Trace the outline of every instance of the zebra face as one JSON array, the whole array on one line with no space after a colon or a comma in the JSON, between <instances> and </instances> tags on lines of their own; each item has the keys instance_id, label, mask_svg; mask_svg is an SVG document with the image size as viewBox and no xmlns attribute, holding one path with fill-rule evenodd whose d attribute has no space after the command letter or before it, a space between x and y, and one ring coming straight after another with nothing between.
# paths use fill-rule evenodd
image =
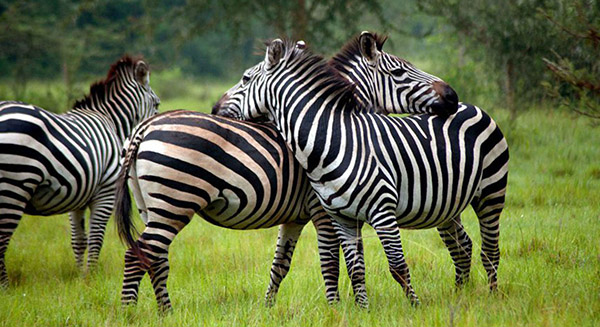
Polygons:
<instances>
[{"instance_id":1,"label":"zebra face","mask_svg":"<svg viewBox=\"0 0 600 327\"><path fill-rule=\"evenodd\" d=\"M275 39L268 45L265 56L265 60L246 70L239 82L226 92L216 104L213 108L212 113L218 115L241 120L256 120L265 118L272 120L272 111L266 108L277 108L276 104L277 100L267 95L271 93L268 91L270 77L284 65L279 63L284 62L285 46L281 39ZM304 50L304 45L297 44L296 51L300 51Z\"/></svg>"},{"instance_id":2,"label":"zebra face","mask_svg":"<svg viewBox=\"0 0 600 327\"><path fill-rule=\"evenodd\" d=\"M277 39L272 41L266 51L265 60L250 68L245 71L240 81L227 91L223 95L212 108L211 114L222 116L239 120L264 120L264 118L271 118L267 112L265 116L258 108L266 106L265 100L267 92L265 85L265 78L272 75L280 60L284 60L283 53L285 48L282 40ZM295 51L301 52L307 48L306 44L302 39L295 44ZM248 109L246 115L242 110L242 106ZM247 96L254 95L254 98Z\"/></svg>"},{"instance_id":3,"label":"zebra face","mask_svg":"<svg viewBox=\"0 0 600 327\"><path fill-rule=\"evenodd\" d=\"M249 120L260 116L257 112L251 116L246 116L242 111L242 107L248 103L246 102L252 102L251 104L257 105L262 102L261 97L257 93L255 97L249 97L248 95L253 94L257 89L257 85L256 81L264 67L264 63L262 62L245 71L240 81L227 91L223 95L213 107L211 113L216 115L239 120Z\"/></svg>"},{"instance_id":4,"label":"zebra face","mask_svg":"<svg viewBox=\"0 0 600 327\"><path fill-rule=\"evenodd\" d=\"M160 103L160 99L155 93L150 86L150 72L147 64L142 60L140 60L135 63L134 70L134 75L137 89L141 97L141 101L139 105L139 110L136 114L134 123L139 122L158 113L158 107Z\"/></svg>"},{"instance_id":5,"label":"zebra face","mask_svg":"<svg viewBox=\"0 0 600 327\"><path fill-rule=\"evenodd\" d=\"M342 51L331 60L332 65L345 77L354 83L359 97L365 104L383 113L428 113L442 115L449 115L455 113L458 108L458 97L455 91L446 83L437 77L420 70L407 61L383 51L382 47L386 39L374 35L368 32L363 32L356 43L354 39Z\"/></svg>"}]
</instances>

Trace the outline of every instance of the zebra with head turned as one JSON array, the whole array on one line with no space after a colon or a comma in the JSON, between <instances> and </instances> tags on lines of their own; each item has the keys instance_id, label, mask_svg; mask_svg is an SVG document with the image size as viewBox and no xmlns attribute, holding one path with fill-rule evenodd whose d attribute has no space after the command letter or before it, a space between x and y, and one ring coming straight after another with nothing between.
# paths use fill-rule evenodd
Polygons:
<instances>
[{"instance_id":1,"label":"zebra with head turned","mask_svg":"<svg viewBox=\"0 0 600 327\"><path fill-rule=\"evenodd\" d=\"M105 80L91 86L89 95L77 102L71 110L63 114L55 114L25 103L5 101L0 103L0 191L0 286L8 286L8 279L5 264L5 253L10 239L24 213L35 215L51 215L69 212L71 224L71 242L78 266L83 268L84 252L88 249L88 270L96 264L103 241L105 228L114 204L115 182L118 174L120 149L124 140L138 122L156 113L159 100L149 85L149 68L144 60L125 56L112 65ZM89 236L86 240L84 213L88 207L90 211L89 226Z\"/></svg>"},{"instance_id":2,"label":"zebra with head turned","mask_svg":"<svg viewBox=\"0 0 600 327\"><path fill-rule=\"evenodd\" d=\"M323 206L332 216L344 243L353 244L365 220L375 229L385 251L392 275L401 285L413 304L418 304L418 299L412 287L400 240L399 228L425 228L438 227L444 239L452 254L457 270L470 267L470 242L460 223L459 214L471 203L479 218L483 242L482 253L490 287L495 290L499 257L498 241L499 231L499 216L503 208L507 174L508 150L506 142L495 122L481 110L472 106L462 105L457 113L447 118L426 115L401 118L378 115L364 107L354 94L354 86L317 56L307 51L298 51L293 44L278 39L268 44L265 60L247 71L241 81L226 93L229 98L220 105L226 110L250 119L266 116L272 121L304 169ZM374 39L367 33L362 36L359 43L367 56L359 60L367 65L366 74L378 67L381 54ZM395 74L398 81L412 76L408 71ZM355 254L362 256L358 243Z\"/></svg>"},{"instance_id":3,"label":"zebra with head turned","mask_svg":"<svg viewBox=\"0 0 600 327\"><path fill-rule=\"evenodd\" d=\"M145 273L149 272L160 308L164 310L172 308L166 287L168 272L168 249L175 236L190 220L194 213L200 213L203 218L220 226L236 229L263 228L281 224L266 300L268 305L273 303L280 283L288 272L295 244L305 223L310 217L316 225L327 297L330 302L337 300L338 259L339 244L329 217L325 214L309 184L304 172L274 127L226 119L188 111L177 111L156 116L140 125L131 138L131 143L125 145L124 163L118 189L116 217L121 235L131 247L126 253L122 300L124 304L137 302L139 282ZM128 174L131 178L131 185L136 203L147 226L137 241L132 237L131 207L125 181ZM437 100L423 101L420 110L428 113L433 107L456 111L456 104L437 104L446 100L438 95ZM222 111L218 102L213 113L238 118L234 112ZM348 263L355 259L343 247ZM422 86L435 94L433 84ZM430 80L432 76L423 73L422 80ZM359 274L353 274L351 279L359 281ZM228 101L226 94L219 102Z\"/></svg>"},{"instance_id":4,"label":"zebra with head turned","mask_svg":"<svg viewBox=\"0 0 600 327\"><path fill-rule=\"evenodd\" d=\"M480 169L481 179L478 183L479 195L470 202L479 218L482 240L482 262L487 273L491 289L495 289L497 269L499 257L497 223L503 208L508 169L508 150L506 140L497 126L490 136L480 135L488 130L474 127L485 124L496 125L492 118L478 107L465 103L459 103L459 113L448 120L445 124L462 124L465 131L463 138L482 139L485 143L478 149L480 158L484 158ZM342 51L334 56L328 63L356 86L356 92L362 103L377 108L383 108L384 112L415 112L410 102L394 102L393 94L420 94L419 88L414 89L401 82L415 74L415 66L404 60L382 51L386 38L364 31L360 36L353 39L344 46ZM450 253L455 266L455 283L460 286L469 278L471 262L472 242L460 222L460 211L456 216L448 223L437 227L439 233ZM456 94L441 82L434 82L436 90L451 104L458 101ZM435 103L432 107L442 116L454 112L446 112ZM428 121L428 129L435 129L439 119ZM455 145L449 149L454 155L461 146ZM452 141L450 134L446 138L448 143ZM460 137L453 140L460 141Z\"/></svg>"}]
</instances>

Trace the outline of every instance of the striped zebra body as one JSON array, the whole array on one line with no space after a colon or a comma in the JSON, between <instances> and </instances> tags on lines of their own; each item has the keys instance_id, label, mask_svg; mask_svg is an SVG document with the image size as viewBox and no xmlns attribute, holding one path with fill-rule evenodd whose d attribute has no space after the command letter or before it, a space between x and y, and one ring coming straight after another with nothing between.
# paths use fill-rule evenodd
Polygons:
<instances>
[{"instance_id":1,"label":"striped zebra body","mask_svg":"<svg viewBox=\"0 0 600 327\"><path fill-rule=\"evenodd\" d=\"M467 244L458 214L470 203L478 213L483 239L482 253L491 288L496 288L496 272L499 257L498 242L498 219L503 206L507 172L508 152L506 142L496 124L482 111L474 106L462 105L459 111L448 118L427 115L403 118L382 116L364 109L357 101L351 85L323 62L321 58L295 48L293 44L275 40L268 46L265 61L248 70L242 81L227 93L228 99L219 105L231 112L240 112L243 118L251 119L266 115L272 119L295 156L305 169L322 205L333 217L344 243L351 244L364 221L374 227L382 243L393 276L401 285L413 303L419 303L410 283L410 277L401 246L399 228L423 228L438 227L448 248L462 252L456 267L466 268L466 256L470 263L470 250L456 245ZM363 263L358 259L359 266L352 270L364 273ZM452 245L449 239L457 235L463 239ZM358 245L355 253L363 256ZM484 167L492 167L488 172Z\"/></svg>"},{"instance_id":2,"label":"striped zebra body","mask_svg":"<svg viewBox=\"0 0 600 327\"><path fill-rule=\"evenodd\" d=\"M459 103L459 112L450 118L442 125L440 120L425 116L406 118L407 122L413 119L426 119L426 124L421 123L418 130L442 131L441 138L437 138L438 143L445 141L447 151L454 156L472 155L484 160L477 165L459 168L466 173L464 179L470 173L469 180L462 180L460 176L455 176L453 187L458 183L472 189L450 190L441 189L442 194L448 194L444 200L433 208L440 207L436 218L421 212L400 212L398 223L405 228L410 219L420 218L432 224L437 220L452 217L450 221L437 225L439 233L450 253L455 265L457 286L461 286L468 278L470 273L472 242L464 229L460 220L460 213L464 210L465 202L459 196L470 198L469 194L476 188L476 195L470 203L478 216L483 242L482 258L492 290L496 287L496 274L498 258L498 243L497 222L503 208L508 169L508 150L506 140L492 118L479 108L465 103ZM384 113L424 112L417 104L427 103L426 93L415 82L411 83L404 82L423 74L407 61L386 53L382 49L387 39L364 31L360 36L347 43L340 52L329 61L329 65L336 69L341 75L357 86L355 92L362 103L371 106ZM448 104L458 102L458 97L441 84L434 85ZM442 101L432 106L430 112L445 116L454 113L441 105ZM431 159L431 152L444 147L434 147L433 138L429 147L426 143L418 150ZM447 176L437 170L437 177L430 174L424 175L431 183ZM436 199L440 193L428 187L431 192L424 197L424 201L430 198ZM484 140L471 149L473 139ZM435 168L443 170L443 162ZM458 209L450 208L453 202ZM476 161L476 157L465 161ZM354 288L364 289L363 285ZM414 98L407 99L408 94ZM353 255L361 257L362 253Z\"/></svg>"},{"instance_id":3,"label":"striped zebra body","mask_svg":"<svg viewBox=\"0 0 600 327\"><path fill-rule=\"evenodd\" d=\"M88 249L88 269L96 264L103 241L105 226L112 212L116 179L118 175L120 149L124 138L139 120L154 114L159 100L148 85L148 68L144 62L125 57L112 66L106 80L92 86L89 97L82 101L78 101L71 111L60 115L49 112L35 106L17 102L0 102L0 204L0 284L7 287L8 281L4 260L4 255L10 239L20 220L23 213L44 216L70 212L72 245L78 266L83 267L84 251ZM85 236L84 215L86 209L90 209L90 223L89 238Z\"/></svg>"},{"instance_id":4,"label":"striped zebra body","mask_svg":"<svg viewBox=\"0 0 600 327\"><path fill-rule=\"evenodd\" d=\"M126 254L122 299L123 304L136 303L140 279L149 271L160 310L169 310L171 305L166 286L168 274L168 248L178 232L188 224L195 213L213 224L223 227L242 230L265 228L281 225L266 298L268 306L273 303L281 281L288 272L296 243L305 224L311 219L317 229L322 269L326 285L326 294L329 301L336 301L339 296L337 291L339 243L336 238L322 238L334 234L332 223L320 205L303 171L275 129L270 126L250 123L195 112L180 110L158 115L141 123L125 146L124 163L118 185L116 216L120 233L130 246ZM130 177L130 185L137 205L146 227L137 242L132 237L131 206L127 189L126 176Z\"/></svg>"},{"instance_id":5,"label":"striped zebra body","mask_svg":"<svg viewBox=\"0 0 600 327\"><path fill-rule=\"evenodd\" d=\"M119 184L117 215L120 225L120 233L130 245L125 261L125 274L122 295L122 303L136 303L140 278L149 270L160 308L167 311L171 306L166 289L166 278L168 274L167 251L174 237L189 221L194 212L198 212L207 220L220 226L237 229L263 228L281 224L276 252L271 271L271 278L266 297L268 305L272 304L281 281L289 269L295 243L305 222L311 217L317 231L322 270L325 279L327 299L331 302L338 300L337 280L339 273L339 242L330 218L326 216L309 184L304 172L274 127L224 119L191 112L179 111L158 116L143 123L133 135L131 144L125 144L123 174L129 174L134 196L142 217L147 225L137 244L131 235L130 207L124 181ZM433 108L452 111L452 104L446 106L437 94L429 94L428 102L420 107L421 112L430 112ZM343 244L342 248L349 266L357 265L353 252ZM364 286L364 274L350 273L353 285ZM241 118L233 111L221 111L218 103L213 113L234 118ZM428 74L428 83L434 81L446 84ZM222 190L240 190L233 193ZM196 186L192 191L188 184ZM162 272L154 275L153 270ZM241 202L240 197L248 195Z\"/></svg>"}]
</instances>

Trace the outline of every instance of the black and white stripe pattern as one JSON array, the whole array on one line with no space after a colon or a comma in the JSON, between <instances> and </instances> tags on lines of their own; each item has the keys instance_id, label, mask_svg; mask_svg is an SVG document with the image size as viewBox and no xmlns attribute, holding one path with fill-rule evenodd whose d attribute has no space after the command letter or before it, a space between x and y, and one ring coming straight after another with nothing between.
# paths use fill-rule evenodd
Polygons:
<instances>
[{"instance_id":1,"label":"black and white stripe pattern","mask_svg":"<svg viewBox=\"0 0 600 327\"><path fill-rule=\"evenodd\" d=\"M419 303L413 290L399 237L399 228L423 228L440 227L440 233L452 251L458 248L457 274L460 266L463 278L469 275L465 263L470 257L470 242L461 229L459 214L471 203L478 215L483 238L482 253L491 289L495 289L499 255L498 242L500 213L503 209L507 174L508 151L506 142L494 121L478 108L462 104L458 112L448 118L424 115L404 118L393 118L375 114L363 108L356 100L350 84L342 79L318 57L297 49L294 44L277 40L269 44L265 60L246 72L241 82L227 92L229 99L220 105L230 112L241 112L244 118L257 118L265 115L272 119L288 145L307 173L322 205L334 217L342 236L350 243L360 226L360 221L365 221L374 227L384 247L393 277L399 282L413 303Z\"/></svg>"},{"instance_id":2,"label":"black and white stripe pattern","mask_svg":"<svg viewBox=\"0 0 600 327\"><path fill-rule=\"evenodd\" d=\"M179 110L162 114L143 122L124 146L125 152L121 178L118 182L116 217L121 237L126 240L130 248L126 253L122 300L123 304L136 303L139 283L145 273L149 272L160 310L169 310L171 305L166 286L169 269L167 249L179 231L185 227L196 213L215 225L233 229L257 229L281 225L266 298L268 306L273 303L281 281L288 272L296 242L305 224L311 219L317 229L323 274L326 282L326 293L329 301L337 300L338 259L339 243L336 238L322 238L332 234L333 226L312 191L301 168L274 128L195 112ZM136 243L132 235L133 227L130 217L131 205L126 181L128 175L138 209L147 226Z\"/></svg>"},{"instance_id":3,"label":"black and white stripe pattern","mask_svg":"<svg viewBox=\"0 0 600 327\"><path fill-rule=\"evenodd\" d=\"M450 86L439 78L422 71L403 59L385 52L382 49L387 38L364 31L360 36L353 38L328 63L345 78L353 83L356 87L355 91L359 99L364 106L375 108L379 112L386 114L393 113L409 113L414 114L429 113L445 116L455 113L458 107L458 96Z\"/></svg>"},{"instance_id":4,"label":"black and white stripe pattern","mask_svg":"<svg viewBox=\"0 0 600 327\"><path fill-rule=\"evenodd\" d=\"M125 138L139 121L156 113L159 100L150 87L148 66L144 61L126 56L122 58L111 67L105 81L94 84L90 89L90 94L83 100L76 103L73 109L64 114L57 115L32 105L18 102L0 102L0 286L8 286L8 280L4 258L9 241L23 214L42 215L51 215L70 212L73 251L78 265L83 268L85 250L88 249L88 269L96 264L103 241L105 228L114 204L115 183L118 174L120 149ZM90 209L89 237L85 236L84 211Z\"/></svg>"},{"instance_id":5,"label":"black and white stripe pattern","mask_svg":"<svg viewBox=\"0 0 600 327\"><path fill-rule=\"evenodd\" d=\"M124 180L120 180L117 213L121 235L131 246L126 255L122 303L136 303L139 283L146 271L150 272L160 309L166 310L172 307L165 287L168 274L168 247L176 235L189 221L194 212L199 212L207 220L227 228L246 229L270 227L282 223L266 298L268 306L274 302L279 285L289 269L294 247L304 223L311 218L317 230L322 270L325 281L327 298L331 302L338 300L337 282L339 271L339 242L330 219L324 212L311 189L303 171L273 127L227 120L191 112L179 111L158 116L143 123L133 135L131 143L125 145L123 174L131 176L131 187L142 217L147 225L137 244L131 235L130 205ZM235 118L241 118L235 111L220 110L219 102L214 113ZM345 248L346 262L354 262L353 252ZM357 285L361 279L358 274L351 274ZM278 156L273 160L264 160L273 157L275 152ZM424 113L432 109L422 106ZM274 194L284 194L273 200ZM280 208L287 208L282 216ZM220 101L228 100L226 95ZM143 176L136 171L144 171Z\"/></svg>"}]
</instances>

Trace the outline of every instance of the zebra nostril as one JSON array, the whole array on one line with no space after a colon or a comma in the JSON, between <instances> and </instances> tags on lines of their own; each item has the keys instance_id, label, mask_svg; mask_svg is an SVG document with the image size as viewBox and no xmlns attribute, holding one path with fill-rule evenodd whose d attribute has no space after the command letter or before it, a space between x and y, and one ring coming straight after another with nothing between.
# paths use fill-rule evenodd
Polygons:
<instances>
[{"instance_id":1,"label":"zebra nostril","mask_svg":"<svg viewBox=\"0 0 600 327\"><path fill-rule=\"evenodd\" d=\"M435 106L435 113L443 115L450 115L456 113L458 109L458 103L459 101L457 93L446 83L442 81L437 81L433 83L433 88L440 98L440 102Z\"/></svg>"},{"instance_id":2,"label":"zebra nostril","mask_svg":"<svg viewBox=\"0 0 600 327\"><path fill-rule=\"evenodd\" d=\"M444 91L443 99L450 105L458 106L458 96L454 89L450 87L450 86L446 84Z\"/></svg>"}]
</instances>

